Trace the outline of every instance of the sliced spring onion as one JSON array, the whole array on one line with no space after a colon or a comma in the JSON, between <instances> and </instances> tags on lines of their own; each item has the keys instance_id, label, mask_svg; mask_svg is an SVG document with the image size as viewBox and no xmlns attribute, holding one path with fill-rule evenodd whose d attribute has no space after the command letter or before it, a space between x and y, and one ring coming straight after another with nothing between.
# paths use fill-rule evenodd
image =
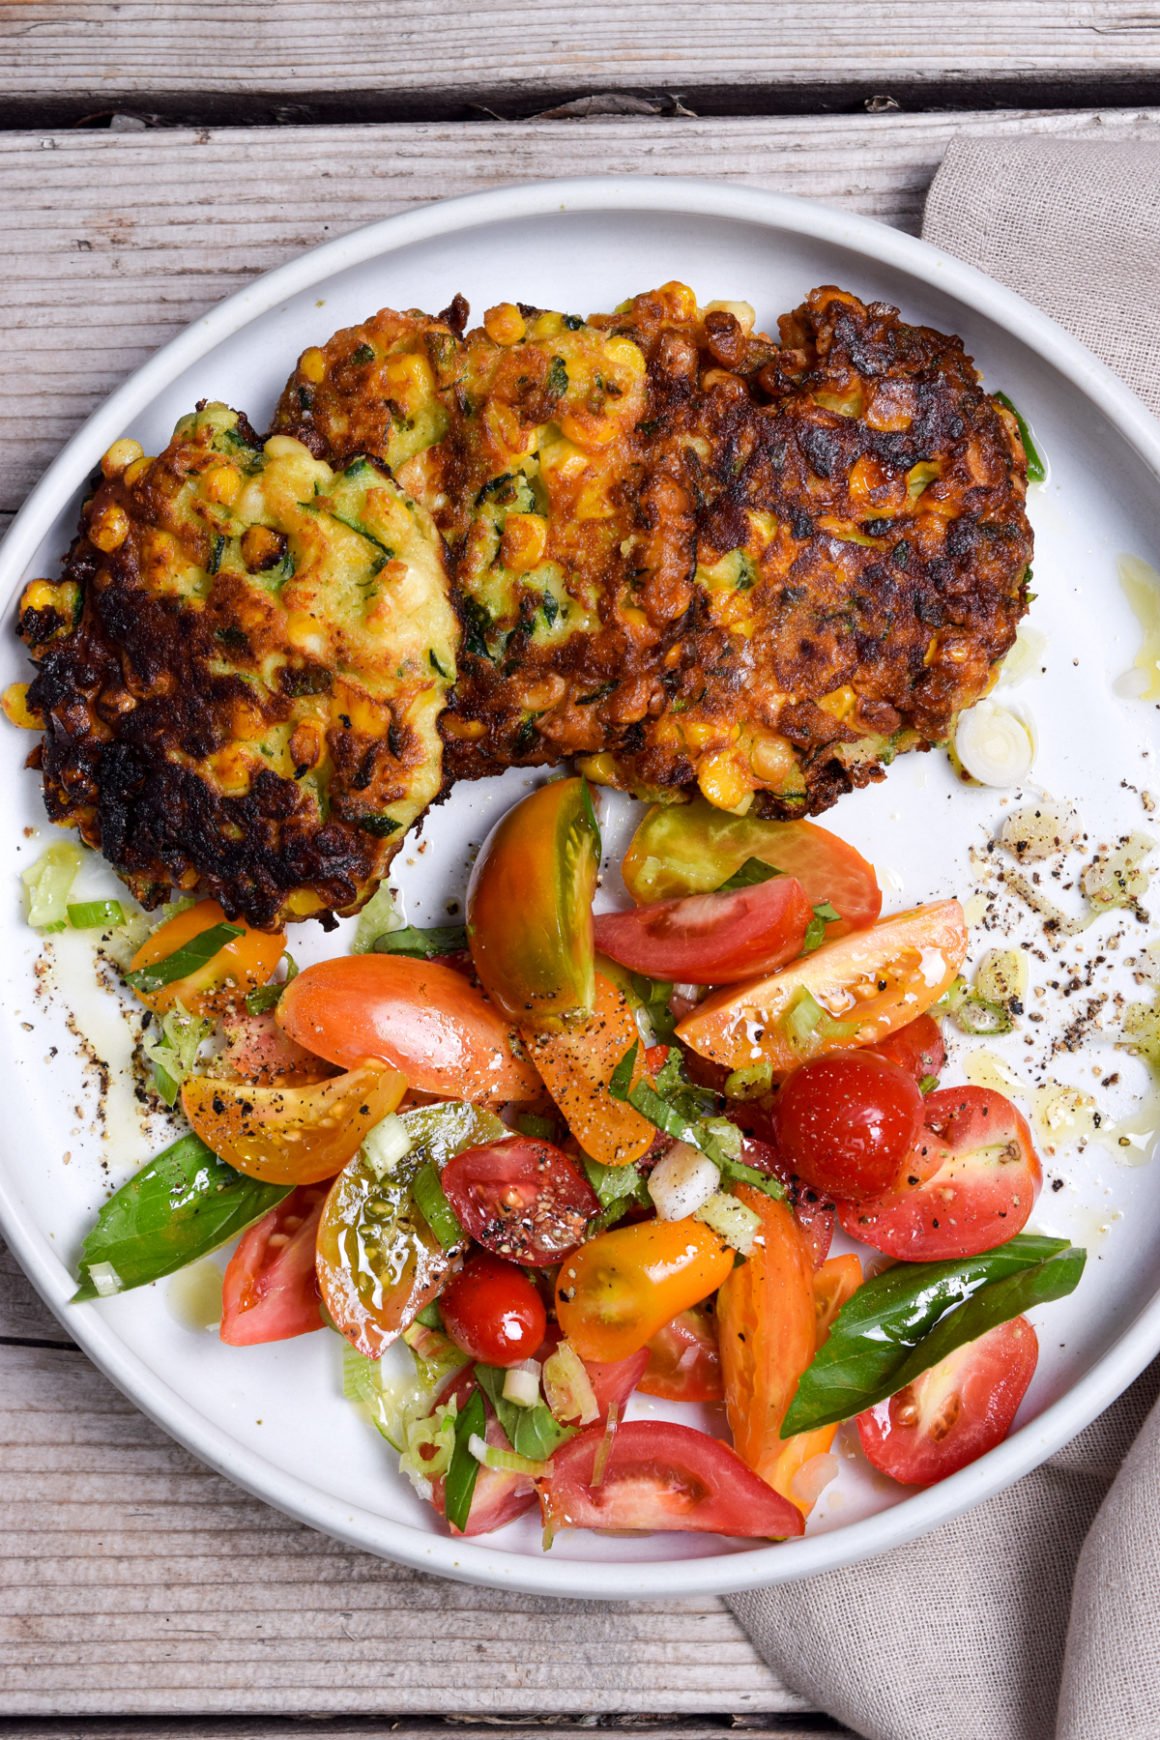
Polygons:
<instances>
[{"instance_id":1,"label":"sliced spring onion","mask_svg":"<svg viewBox=\"0 0 1160 1740\"><path fill-rule=\"evenodd\" d=\"M400 1457L400 1471L408 1477L424 1497L431 1498L431 1481L448 1474L454 1458L459 1417L457 1403L453 1400L418 1418L405 1418L402 1423L402 1447Z\"/></svg>"},{"instance_id":2,"label":"sliced spring onion","mask_svg":"<svg viewBox=\"0 0 1160 1740\"><path fill-rule=\"evenodd\" d=\"M448 1251L467 1242L463 1229L443 1190L438 1171L433 1162L427 1161L418 1170L412 1182L412 1190L417 1206L441 1245Z\"/></svg>"},{"instance_id":3,"label":"sliced spring onion","mask_svg":"<svg viewBox=\"0 0 1160 1740\"><path fill-rule=\"evenodd\" d=\"M1020 1001L1025 997L1028 983L1028 966L1025 952L1018 947L1007 949L993 949L986 952L975 973L974 986L975 993L990 1003L1005 1005Z\"/></svg>"},{"instance_id":4,"label":"sliced spring onion","mask_svg":"<svg viewBox=\"0 0 1160 1740\"><path fill-rule=\"evenodd\" d=\"M120 901L116 899L101 899L85 902L68 904L67 909L68 924L75 929L89 929L120 926L126 922L126 915Z\"/></svg>"},{"instance_id":5,"label":"sliced spring onion","mask_svg":"<svg viewBox=\"0 0 1160 1740\"><path fill-rule=\"evenodd\" d=\"M26 903L26 920L31 927L43 931L55 931L65 928L67 921L67 898L83 860L81 849L71 842L59 842L49 847L22 874Z\"/></svg>"},{"instance_id":6,"label":"sliced spring onion","mask_svg":"<svg viewBox=\"0 0 1160 1740\"><path fill-rule=\"evenodd\" d=\"M574 1435L572 1428L559 1423L542 1401L530 1407L522 1407L505 1396L506 1371L479 1363L473 1369L480 1388L491 1403L501 1428L510 1446L517 1454L537 1460L547 1459L558 1446Z\"/></svg>"},{"instance_id":7,"label":"sliced spring onion","mask_svg":"<svg viewBox=\"0 0 1160 1740\"><path fill-rule=\"evenodd\" d=\"M449 1524L462 1531L467 1524L480 1464L472 1454L469 1447L473 1437L482 1437L486 1429L486 1411L482 1392L478 1389L473 1391L463 1410L456 1415L454 1426L454 1442L446 1474L444 1496L446 1518Z\"/></svg>"},{"instance_id":8,"label":"sliced spring onion","mask_svg":"<svg viewBox=\"0 0 1160 1740\"><path fill-rule=\"evenodd\" d=\"M684 1142L676 1142L656 1164L648 1176L647 1187L658 1217L661 1221L674 1221L686 1218L704 1205L720 1188L721 1174L717 1165L699 1150Z\"/></svg>"},{"instance_id":9,"label":"sliced spring onion","mask_svg":"<svg viewBox=\"0 0 1160 1740\"><path fill-rule=\"evenodd\" d=\"M1003 1004L992 1001L969 989L964 979L960 977L954 981L937 1006L936 1012L950 1016L962 1031L972 1036L996 1035L1010 1031L1013 1025L1012 1012Z\"/></svg>"},{"instance_id":10,"label":"sliced spring onion","mask_svg":"<svg viewBox=\"0 0 1160 1740\"><path fill-rule=\"evenodd\" d=\"M603 1482L613 1447L619 1423L619 1411L615 1402L610 1402L607 1412L605 1430L604 1434L594 1456L591 1483L592 1487L599 1487Z\"/></svg>"},{"instance_id":11,"label":"sliced spring onion","mask_svg":"<svg viewBox=\"0 0 1160 1740\"><path fill-rule=\"evenodd\" d=\"M1134 831L1112 851L1099 854L1082 872L1081 883L1085 896L1099 912L1134 904L1147 892L1152 872L1143 866L1156 848L1156 842L1148 836Z\"/></svg>"},{"instance_id":12,"label":"sliced spring onion","mask_svg":"<svg viewBox=\"0 0 1160 1740\"><path fill-rule=\"evenodd\" d=\"M724 1084L724 1093L728 1100L745 1100L762 1098L772 1090L772 1067L767 1061L730 1072Z\"/></svg>"},{"instance_id":13,"label":"sliced spring onion","mask_svg":"<svg viewBox=\"0 0 1160 1740\"><path fill-rule=\"evenodd\" d=\"M1048 474L1046 464L1033 439L1028 424L1018 409L1008 396L1001 392L997 392L992 396L1013 415L1017 423L1026 458L1028 482L1044 482Z\"/></svg>"},{"instance_id":14,"label":"sliced spring onion","mask_svg":"<svg viewBox=\"0 0 1160 1740\"><path fill-rule=\"evenodd\" d=\"M472 1433L468 1440L468 1450L478 1463L494 1471L519 1474L534 1479L545 1477L549 1469L549 1462L528 1458L498 1446L489 1445L482 1436Z\"/></svg>"},{"instance_id":15,"label":"sliced spring onion","mask_svg":"<svg viewBox=\"0 0 1160 1740\"><path fill-rule=\"evenodd\" d=\"M402 1338L412 1354L420 1380L428 1390L437 1390L447 1378L466 1364L466 1356L441 1330L416 1322L411 1323L403 1333Z\"/></svg>"},{"instance_id":16,"label":"sliced spring onion","mask_svg":"<svg viewBox=\"0 0 1160 1740\"><path fill-rule=\"evenodd\" d=\"M856 1024L835 1019L821 1005L807 988L802 986L781 1019L781 1025L790 1043L799 1049L806 1049L815 1036L831 1038L838 1040L851 1037L856 1029Z\"/></svg>"},{"instance_id":17,"label":"sliced spring onion","mask_svg":"<svg viewBox=\"0 0 1160 1740\"><path fill-rule=\"evenodd\" d=\"M446 925L424 929L408 926L388 930L376 937L372 945L372 952L395 954L422 959L462 952L468 947L466 929L460 925Z\"/></svg>"},{"instance_id":18,"label":"sliced spring onion","mask_svg":"<svg viewBox=\"0 0 1160 1740\"><path fill-rule=\"evenodd\" d=\"M351 953L358 954L371 952L383 934L393 929L402 929L404 922L397 908L390 887L385 882L380 884L375 893L359 913L354 936L351 945Z\"/></svg>"},{"instance_id":19,"label":"sliced spring onion","mask_svg":"<svg viewBox=\"0 0 1160 1740\"><path fill-rule=\"evenodd\" d=\"M362 1157L380 1182L395 1171L396 1166L410 1151L413 1145L413 1136L400 1116L393 1112L369 1131L363 1142Z\"/></svg>"},{"instance_id":20,"label":"sliced spring onion","mask_svg":"<svg viewBox=\"0 0 1160 1740\"><path fill-rule=\"evenodd\" d=\"M997 788L1011 787L1026 779L1034 762L1035 746L1029 727L1015 712L984 699L960 715L955 729L954 748L961 765L968 775L984 785Z\"/></svg>"},{"instance_id":21,"label":"sliced spring onion","mask_svg":"<svg viewBox=\"0 0 1160 1740\"><path fill-rule=\"evenodd\" d=\"M530 1359L507 1369L505 1373L502 1392L504 1399L521 1408L532 1408L541 1402L540 1380L542 1367L539 1361Z\"/></svg>"},{"instance_id":22,"label":"sliced spring onion","mask_svg":"<svg viewBox=\"0 0 1160 1740\"><path fill-rule=\"evenodd\" d=\"M112 1297L123 1290L123 1283L120 1276L111 1262L97 1262L88 1265L88 1273L93 1287L100 1298Z\"/></svg>"},{"instance_id":23,"label":"sliced spring onion","mask_svg":"<svg viewBox=\"0 0 1160 1740\"><path fill-rule=\"evenodd\" d=\"M133 989L148 995L197 971L234 939L244 934L244 927L222 922L202 931L169 955L127 974L126 981Z\"/></svg>"},{"instance_id":24,"label":"sliced spring onion","mask_svg":"<svg viewBox=\"0 0 1160 1740\"><path fill-rule=\"evenodd\" d=\"M549 1409L556 1420L569 1422L577 1420L585 1426L598 1418L599 1409L589 1373L578 1353L568 1340L563 1339L543 1365L543 1388Z\"/></svg>"},{"instance_id":25,"label":"sliced spring onion","mask_svg":"<svg viewBox=\"0 0 1160 1740\"><path fill-rule=\"evenodd\" d=\"M213 1031L213 1024L210 1020L194 1016L178 1000L172 1008L164 1013L142 1043L142 1050L153 1066L154 1086L160 1098L170 1107L175 1105L182 1085L194 1068L200 1047Z\"/></svg>"},{"instance_id":26,"label":"sliced spring onion","mask_svg":"<svg viewBox=\"0 0 1160 1740\"><path fill-rule=\"evenodd\" d=\"M719 1191L698 1210L694 1217L706 1225L743 1256L748 1255L760 1225L760 1219L756 1212L734 1196Z\"/></svg>"}]
</instances>

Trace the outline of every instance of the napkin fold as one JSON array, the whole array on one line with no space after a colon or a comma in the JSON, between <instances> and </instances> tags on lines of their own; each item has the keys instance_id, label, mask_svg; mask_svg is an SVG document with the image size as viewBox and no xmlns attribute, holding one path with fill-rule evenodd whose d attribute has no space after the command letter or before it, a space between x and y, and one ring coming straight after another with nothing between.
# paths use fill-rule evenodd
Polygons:
<instances>
[{"instance_id":1,"label":"napkin fold","mask_svg":"<svg viewBox=\"0 0 1160 1740\"><path fill-rule=\"evenodd\" d=\"M730 1604L766 1660L793 1690L871 1740L1160 1740L1160 1360L1109 1409L1058 1454L1006 1491L919 1540L853 1568L732 1597ZM1022 294L1070 330L1160 414L1160 138L966 137L952 143L927 197L923 236Z\"/></svg>"}]
</instances>

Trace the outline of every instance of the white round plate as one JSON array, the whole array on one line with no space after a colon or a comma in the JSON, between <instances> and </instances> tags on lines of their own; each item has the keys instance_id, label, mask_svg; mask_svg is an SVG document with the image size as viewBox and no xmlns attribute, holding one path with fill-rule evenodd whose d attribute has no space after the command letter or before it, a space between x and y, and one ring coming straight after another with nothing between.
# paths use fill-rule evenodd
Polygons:
<instances>
[{"instance_id":1,"label":"white round plate","mask_svg":"<svg viewBox=\"0 0 1160 1740\"><path fill-rule=\"evenodd\" d=\"M69 542L85 480L110 441L126 432L158 452L179 416L201 398L225 398L262 427L299 350L382 306L442 308L462 289L476 312L507 298L588 313L675 277L690 283L702 298L747 298L765 327L827 281L900 305L906 317L960 333L987 376L1030 415L1052 466L1049 483L1031 494L1037 541L1033 623L1047 635L1046 673L1012 694L1036 719L1041 787L1074 800L1093 839L1107 838L1145 821L1132 788L1154 783L1155 708L1117 697L1111 685L1134 659L1139 633L1114 576L1121 551L1155 560L1160 543L1160 432L1145 410L1095 359L1015 295L921 242L867 220L767 193L690 181L608 178L509 188L397 216L321 247L250 285L182 333L112 396L59 455L15 522L0 555L3 683L24 669L11 629L13 601L27 576L53 572ZM20 766L26 742L8 734L0 762L3 870L0 927L5 1018L0 1093L9 1109L0 1143L0 1225L26 1271L85 1351L136 1404L195 1453L259 1498L344 1541L429 1571L497 1586L579 1597L639 1597L718 1592L809 1575L882 1552L994 1493L1052 1452L1104 1408L1160 1348L1155 1250L1160 1249L1160 1172L1121 1166L1101 1148L1058 1153L1047 1169L1065 1182L1042 1195L1032 1226L1086 1242L1092 1257L1077 1295L1038 1314L1043 1357L1017 1429L1001 1447L936 1488L908 1495L847 1457L802 1540L777 1546L671 1534L628 1539L566 1532L545 1555L532 1517L486 1539L453 1541L395 1471L385 1446L339 1395L337 1338L327 1333L241 1352L185 1325L169 1281L105 1302L69 1308L70 1263L110 1183L123 1182L161 1142L161 1131L142 1131L125 1080L115 1078L104 1133L94 1119L97 1092L65 1010L109 1061L125 1055L114 998L96 992L86 943L54 938L45 980L33 974L43 944L22 923L17 873L42 850L46 829L36 778ZM824 819L887 871L887 906L973 890L977 873L968 855L1000 822L1006 795L957 786L942 755L903 757L882 785L847 798ZM397 868L411 919L432 922L463 886L465 847L527 781L519 773L457 792L429 818L421 861L410 843ZM1092 1087L1092 1070L1120 1068L1127 1105L1144 1072L1102 1040L1068 1061L1068 1079ZM632 804L620 799L607 807L611 863L631 827ZM302 927L292 946L304 959L330 952L318 927ZM1012 1036L1006 1054L1018 1064L1022 1037Z\"/></svg>"}]
</instances>

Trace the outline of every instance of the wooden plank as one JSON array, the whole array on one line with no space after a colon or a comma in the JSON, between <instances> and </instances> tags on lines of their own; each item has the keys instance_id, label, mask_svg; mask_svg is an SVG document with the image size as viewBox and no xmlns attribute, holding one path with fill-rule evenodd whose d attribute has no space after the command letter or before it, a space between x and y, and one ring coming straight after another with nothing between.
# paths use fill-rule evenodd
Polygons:
<instances>
[{"instance_id":1,"label":"wooden plank","mask_svg":"<svg viewBox=\"0 0 1160 1740\"><path fill-rule=\"evenodd\" d=\"M275 132L171 131L134 134L0 134L0 204L6 215L5 303L0 315L8 367L0 384L0 507L13 509L63 442L102 398L157 347L226 294L304 249L383 216L445 196L513 182L569 174L641 173L695 175L813 197L917 231L925 191L950 138L963 131L1156 133L1160 110L1104 114L1021 113L667 122L656 120L283 129Z\"/></svg>"},{"instance_id":2,"label":"wooden plank","mask_svg":"<svg viewBox=\"0 0 1160 1740\"><path fill-rule=\"evenodd\" d=\"M551 1716L526 1723L505 1718L483 1725L455 1718L390 1722L389 1740L496 1740L497 1726L518 1740L523 1736L534 1736L534 1740L574 1740L579 1729L591 1730L592 1718L579 1717L569 1724ZM133 1740L303 1740L302 1721L197 1721L195 1728L187 1721L148 1722L132 1727ZM617 1719L599 1724L602 1740L720 1740L725 1725L662 1717ZM125 1724L83 1719L76 1721L37 1721L34 1725L0 1720L0 1740L126 1740ZM814 1740L855 1740L849 1730L808 1718L808 1728L790 1718L756 1716L745 1720L742 1728L763 1740L800 1740L806 1733ZM379 1740L384 1731L378 1722L314 1720L309 1726L309 1740Z\"/></svg>"},{"instance_id":3,"label":"wooden plank","mask_svg":"<svg viewBox=\"0 0 1160 1740\"><path fill-rule=\"evenodd\" d=\"M121 0L115 8L93 0L63 8L52 0L29 0L6 9L0 24L8 112L43 123L122 108L143 108L190 120L461 118L474 104L526 115L554 100L595 92L681 93L694 108L736 113L746 104L782 112L853 102L887 91L928 102L972 94L980 104L1039 88L1047 101L1099 85L1103 101L1154 101L1160 61L1160 15L1132 0L1023 0L1017 7L972 0L936 11L902 0L717 0L710 14L688 0L595 0L580 9L557 0L450 0L435 9L424 0L369 0L357 7L335 7L322 0L281 0L276 6L239 8L228 0Z\"/></svg>"},{"instance_id":4,"label":"wooden plank","mask_svg":"<svg viewBox=\"0 0 1160 1740\"><path fill-rule=\"evenodd\" d=\"M145 1419L75 1351L0 1347L0 1708L9 1716L236 1714L402 1716L421 1714L668 1713L779 1711L804 1708L761 1662L731 1614L716 1599L574 1604L441 1582L346 1549L284 1519L201 1466Z\"/></svg>"}]
</instances>

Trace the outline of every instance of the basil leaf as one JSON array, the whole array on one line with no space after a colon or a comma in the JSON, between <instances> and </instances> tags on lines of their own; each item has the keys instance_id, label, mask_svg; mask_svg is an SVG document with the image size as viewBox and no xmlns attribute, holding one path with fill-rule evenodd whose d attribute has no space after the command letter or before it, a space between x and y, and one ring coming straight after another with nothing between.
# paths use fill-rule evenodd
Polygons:
<instances>
[{"instance_id":1,"label":"basil leaf","mask_svg":"<svg viewBox=\"0 0 1160 1740\"><path fill-rule=\"evenodd\" d=\"M1007 395L997 391L993 396L1015 417L1023 444L1027 463L1027 477L1029 482L1044 482L1047 475L1046 465L1038 449L1031 436L1027 422L1014 404Z\"/></svg>"},{"instance_id":2,"label":"basil leaf","mask_svg":"<svg viewBox=\"0 0 1160 1740\"><path fill-rule=\"evenodd\" d=\"M634 1206L651 1207L651 1201L647 1189L647 1182L634 1163L612 1168L584 1154L583 1163L588 1180L600 1201L602 1212L590 1225L589 1237L615 1224Z\"/></svg>"},{"instance_id":3,"label":"basil leaf","mask_svg":"<svg viewBox=\"0 0 1160 1740\"><path fill-rule=\"evenodd\" d=\"M231 941L244 934L243 928L229 923L219 923L197 934L171 954L127 974L126 983L139 992L150 994L173 982L183 979L199 969Z\"/></svg>"},{"instance_id":4,"label":"basil leaf","mask_svg":"<svg viewBox=\"0 0 1160 1740\"><path fill-rule=\"evenodd\" d=\"M490 1401L513 1452L533 1460L545 1460L563 1443L575 1435L575 1429L560 1424L542 1401L529 1408L521 1407L503 1396L503 1386L506 1373L501 1369L477 1363L473 1373Z\"/></svg>"},{"instance_id":5,"label":"basil leaf","mask_svg":"<svg viewBox=\"0 0 1160 1740\"><path fill-rule=\"evenodd\" d=\"M466 1526L480 1466L468 1448L471 1435L483 1436L486 1429L486 1412L482 1393L475 1388L464 1408L456 1415L453 1453L445 1480L444 1499L446 1521L462 1531Z\"/></svg>"},{"instance_id":6,"label":"basil leaf","mask_svg":"<svg viewBox=\"0 0 1160 1740\"><path fill-rule=\"evenodd\" d=\"M980 1288L973 1296L943 1317L894 1376L895 1389L901 1389L952 1352L1029 1309L1070 1294L1077 1287L1086 1263L1086 1250L1070 1246L1039 1263Z\"/></svg>"},{"instance_id":7,"label":"basil leaf","mask_svg":"<svg viewBox=\"0 0 1160 1740\"><path fill-rule=\"evenodd\" d=\"M720 885L717 891L722 893L735 891L760 884L781 874L779 869L755 857L749 857L733 874Z\"/></svg>"},{"instance_id":8,"label":"basil leaf","mask_svg":"<svg viewBox=\"0 0 1160 1740\"><path fill-rule=\"evenodd\" d=\"M613 1097L628 1103L659 1130L675 1139L692 1145L722 1168L733 1158L704 1118L687 1113L675 1100L676 1096L668 1097L645 1079L630 1085L638 1047L635 1043L617 1064L609 1083L609 1092ZM664 1082L665 1070L658 1078L658 1086Z\"/></svg>"},{"instance_id":9,"label":"basil leaf","mask_svg":"<svg viewBox=\"0 0 1160 1740\"><path fill-rule=\"evenodd\" d=\"M942 1317L987 1284L1044 1264L1069 1248L1068 1241L1021 1234L1002 1246L973 1258L927 1263L899 1263L865 1282L839 1312L827 1340L803 1375L781 1428L782 1437L847 1419L901 1388L896 1378Z\"/></svg>"},{"instance_id":10,"label":"basil leaf","mask_svg":"<svg viewBox=\"0 0 1160 1740\"><path fill-rule=\"evenodd\" d=\"M425 959L462 952L468 948L466 928L460 925L433 926L425 929L409 926L385 932L376 937L372 945L372 952L402 955L410 958Z\"/></svg>"},{"instance_id":11,"label":"basil leaf","mask_svg":"<svg viewBox=\"0 0 1160 1740\"><path fill-rule=\"evenodd\" d=\"M828 924L837 921L841 916L830 902L826 901L814 906L813 915L808 925L803 942L802 953L814 952L824 941Z\"/></svg>"},{"instance_id":12,"label":"basil leaf","mask_svg":"<svg viewBox=\"0 0 1160 1740\"><path fill-rule=\"evenodd\" d=\"M739 1160L727 1158L721 1164L720 1168L723 1179L732 1182L743 1182L776 1200L783 1200L787 1194L785 1185L777 1178Z\"/></svg>"},{"instance_id":13,"label":"basil leaf","mask_svg":"<svg viewBox=\"0 0 1160 1740\"><path fill-rule=\"evenodd\" d=\"M611 1096L622 1101L627 1100L629 1091L639 1049L639 1043L635 1041L616 1065L608 1084Z\"/></svg>"},{"instance_id":14,"label":"basil leaf","mask_svg":"<svg viewBox=\"0 0 1160 1740\"><path fill-rule=\"evenodd\" d=\"M78 1265L79 1286L72 1302L91 1300L99 1295L90 1273L93 1264L110 1264L120 1282L120 1290L132 1289L170 1274L211 1251L250 1224L289 1194L291 1186L273 1185L244 1176L217 1158L197 1136L189 1133L156 1156L105 1203L84 1242Z\"/></svg>"},{"instance_id":15,"label":"basil leaf","mask_svg":"<svg viewBox=\"0 0 1160 1740\"><path fill-rule=\"evenodd\" d=\"M676 1022L669 1005L672 983L654 980L639 974L630 973L630 983L647 1016L657 1043L670 1043L675 1033Z\"/></svg>"}]
</instances>

